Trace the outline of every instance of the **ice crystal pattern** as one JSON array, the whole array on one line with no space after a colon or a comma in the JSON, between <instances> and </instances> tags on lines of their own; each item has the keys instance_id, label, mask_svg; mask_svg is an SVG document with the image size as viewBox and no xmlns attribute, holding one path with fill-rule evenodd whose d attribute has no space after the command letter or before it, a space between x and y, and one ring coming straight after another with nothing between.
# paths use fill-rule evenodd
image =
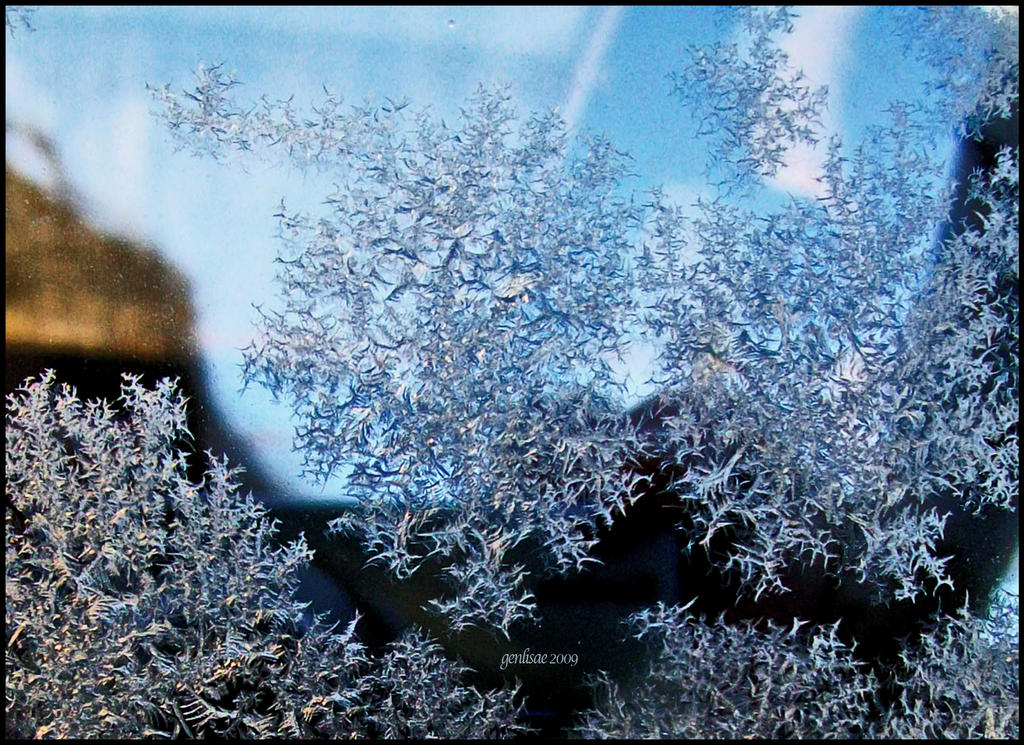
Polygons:
<instances>
[{"instance_id":1,"label":"ice crystal pattern","mask_svg":"<svg viewBox=\"0 0 1024 745\"><path fill-rule=\"evenodd\" d=\"M298 571L312 556L303 539L276 548L271 541L276 529L261 504L238 494L226 462L213 459L202 484L187 481L185 454L176 446L186 434L184 400L167 379L149 391L127 376L122 389L123 415L103 401L81 402L67 386L57 389L52 371L8 398L6 432L6 497L28 518L20 531L12 525L10 511L6 528L6 713L9 735L44 737L431 737L499 736L519 732L514 690L481 693L460 683L464 668L441 655L436 645L414 630L380 660L370 659L354 634L355 621L340 631L304 619L305 604L294 600Z\"/></svg>"},{"instance_id":2,"label":"ice crystal pattern","mask_svg":"<svg viewBox=\"0 0 1024 745\"><path fill-rule=\"evenodd\" d=\"M820 137L822 116L827 100L827 87L813 88L807 84L801 72L790 68L788 55L777 46L776 38L792 31L795 12L787 8L739 8L740 42L718 42L709 48L694 46L688 47L686 62L678 72L672 74L673 92L687 101L703 101L702 105L690 109L699 120L699 135L708 138L715 157L708 174L731 188L749 186L759 178L775 176L783 164L786 151L797 145L815 145Z\"/></svg>"},{"instance_id":3,"label":"ice crystal pattern","mask_svg":"<svg viewBox=\"0 0 1024 745\"><path fill-rule=\"evenodd\" d=\"M219 65L201 67L192 91L152 90L178 145L224 160L255 155L330 174L337 183L314 214L280 208L279 306L262 310L258 337L246 352L244 375L289 403L297 418L295 443L317 479L343 472L360 507L332 526L362 539L374 560L404 578L431 560L445 566L450 591L433 602L455 631L470 624L505 632L535 611L519 549L530 546L549 572L577 569L587 561L595 524L609 522L641 493L635 462L657 456L688 517L691 552L727 535L720 567L749 599L784 593L787 567L815 565L845 583L860 584L880 603L911 599L952 583L939 545L949 510L1017 509L1019 208L1017 148L1000 153L995 171L971 182L983 226L956 226L955 237L935 248L932 236L949 213L951 190L928 140L937 125L972 132L1016 107L1019 71L1014 21L971 9L929 9L909 13L924 40L909 47L937 73L925 106L893 103L888 121L852 144L829 139L820 196L766 211L733 198L778 171L787 147L815 143L825 95L791 72L774 39L790 29L790 10L743 10L738 43L691 50L674 89L701 120L726 170L718 192L689 216L661 192L629 193L629 159L602 137L571 137L555 112L520 117L506 89L479 89L454 126L403 100L348 106L328 91L310 113L297 112L290 100L240 104L238 82ZM885 681L863 667L830 628L733 625L661 606L634 617L634 633L651 642L650 680L630 689L599 678L597 706L579 724L583 734L1017 736L1017 646L969 615L938 617ZM7 441L55 443L21 464L7 490L24 489L45 516L8 540L8 568L49 589L18 600L50 603L8 623L9 652L29 661L8 668L9 707L35 703L26 676L74 674L39 666L66 653L61 602L94 592L66 562L92 557L63 535L94 529L95 552L113 565L114 606L93 613L110 624L136 611L124 601L124 582L164 582L182 597L233 588L230 574L199 583L126 569L101 552L118 505L91 529L64 500L64 480L100 478L77 442L93 442L81 426L69 441L58 413L74 408L64 396L56 409L17 403ZM196 673L183 694L144 698L174 680L161 672L139 681L82 676L79 686L120 685L160 730L287 732L309 701L260 726L266 707ZM629 334L657 348L656 374L667 415L653 430L628 425L610 365ZM464 726L459 714L422 720L375 683L365 699L344 698L365 679L353 672L349 683L327 676L328 716L355 717L385 712L416 735L429 725ZM204 637L199 618L171 628L187 640L112 661L146 671L191 660L238 661L238 643ZM278 625L256 640L247 630L253 608L286 608L287 581L269 570L237 624L245 644L284 644ZM418 692L426 683L409 655L434 652L417 638L374 667L376 677ZM128 466L124 484L151 479L130 505L171 503L177 524L190 517L180 490L160 487L151 470ZM479 732L498 731L511 703L500 697L480 707ZM37 541L47 555L34 570L12 561L11 542ZM223 498L226 481L213 470L197 506ZM438 711L464 712L473 694L454 687ZM78 717L35 710L34 719L68 728ZM90 428L107 438L109 415L89 408ZM153 526L148 517L126 550L143 551ZM346 653L331 670L351 670L359 653L345 636ZM293 702L286 665L273 700ZM101 704L62 679L49 689ZM971 53L951 52L936 30L963 41ZM106 510L106 483L82 492ZM122 449L163 447L149 436ZM165 532L174 552L188 531ZM242 654L242 667L274 662ZM233 612L226 595L209 612ZM114 709L88 712L94 727ZM34 657L31 644L61 645ZM129 388L127 402L150 400ZM303 550L282 555L295 565Z\"/></svg>"},{"instance_id":4,"label":"ice crystal pattern","mask_svg":"<svg viewBox=\"0 0 1024 745\"><path fill-rule=\"evenodd\" d=\"M993 623L964 614L935 621L919 647L902 655L886 684L836 636L836 626L812 628L796 621L790 627L723 624L721 619L696 618L685 607L669 608L660 605L634 615L630 621L635 637L646 640L656 655L638 674L628 693L619 682L600 674L594 681L596 706L582 716L574 731L577 736L604 739L676 737L685 739L746 738L770 739L822 737L839 738L1014 738L1019 730L1019 646L1008 631L999 631L995 645L990 635ZM885 702L878 691L897 691L897 700Z\"/></svg>"},{"instance_id":5,"label":"ice crystal pattern","mask_svg":"<svg viewBox=\"0 0 1024 745\"><path fill-rule=\"evenodd\" d=\"M831 138L822 181L824 196L763 213L723 197L699 203L697 217L688 218L659 191L641 197L626 191L627 159L600 137L569 138L557 114L519 118L505 90L481 90L466 104L459 127L395 101L349 107L329 93L308 118L297 115L288 101L244 107L234 100L235 79L217 66L200 68L196 88L181 97L166 87L153 90L178 144L222 158L233 150L331 171L338 183L319 216L281 212L281 309L262 311L260 335L245 357L245 376L288 400L299 420L294 443L321 479L344 466L362 509L335 526L362 537L399 576L413 571L428 556L452 557L452 599L440 601L456 628L471 624L502 628L534 610L519 568L504 557L524 539L543 544L555 569L577 568L585 561L592 525L623 509L637 493L627 465L640 450L659 446L678 466L675 484L697 527L692 543L706 545L722 529L739 532L727 566L753 596L787 591L779 576L787 565L813 562L877 588L879 598L905 599L950 580L936 548L947 518L935 496L953 462L982 470L991 489L965 489L962 502L1010 507L1008 486L1016 480L1016 352L993 357L978 345L997 343L1017 300L1002 278L1016 271L1015 217L1000 206L989 219L1003 221L985 235L987 270L995 295L967 299L993 309L986 315L961 314L966 331L941 357L935 344L919 340L933 319L924 308L947 312L960 304L930 306L934 282L957 263L931 246L934 229L948 215L950 191L937 155L925 145L934 111L894 103L888 126L874 127L856 147ZM792 27L788 10L742 12L743 43L692 51L682 77L700 85L675 88L697 113L715 118L712 137L732 136L723 152L749 175L771 176L787 146L813 141L825 92L807 89L771 40ZM607 365L631 332L659 347L657 377L682 407L655 444L611 419L622 408ZM952 378L937 379L935 368L959 364L973 389L954 416L946 404ZM980 74L971 56L948 76ZM993 398L977 393L993 375L1002 393ZM1004 74L1014 74L1012 47L1002 55ZM1015 174L1013 154L1003 170Z\"/></svg>"},{"instance_id":6,"label":"ice crystal pattern","mask_svg":"<svg viewBox=\"0 0 1024 745\"><path fill-rule=\"evenodd\" d=\"M640 209L618 192L628 167L626 158L600 137L572 144L554 112L520 121L506 90L481 90L468 102L461 127L450 128L427 112L409 116L402 102L342 109L341 101L329 95L300 128L287 101L243 112L229 98L234 81L218 67L200 69L197 88L182 100L164 89L156 91L173 131L192 147L280 152L300 166L332 167L342 177L321 218L279 211L284 249L279 259L283 307L262 312L261 335L246 354L245 376L290 401L301 423L294 439L310 471L323 479L345 465L351 495L360 499L364 511L336 527L362 536L401 577L429 554L461 559L449 574L457 604L440 601L456 628L473 625L502 628L534 608L519 571L503 557L526 538L540 542L555 568L579 567L589 546L580 529L625 504L632 485L619 478L594 479L594 474L614 474L625 462L625 441L603 433L599 421L619 409L608 363L620 348L631 306L630 237L639 225ZM417 528L442 513L447 528L419 537Z\"/></svg>"},{"instance_id":7,"label":"ice crystal pattern","mask_svg":"<svg viewBox=\"0 0 1024 745\"><path fill-rule=\"evenodd\" d=\"M31 32L35 30L31 23L33 14L39 9L31 6L5 6L5 26L12 37L16 36L16 32L19 28Z\"/></svg>"}]
</instances>

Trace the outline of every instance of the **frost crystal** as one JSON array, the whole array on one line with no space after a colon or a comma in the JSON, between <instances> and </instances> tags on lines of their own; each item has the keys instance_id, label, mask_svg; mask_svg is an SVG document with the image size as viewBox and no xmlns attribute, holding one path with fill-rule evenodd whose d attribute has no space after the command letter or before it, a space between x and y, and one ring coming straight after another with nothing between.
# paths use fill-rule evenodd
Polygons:
<instances>
[{"instance_id":1,"label":"frost crystal","mask_svg":"<svg viewBox=\"0 0 1024 745\"><path fill-rule=\"evenodd\" d=\"M691 50L674 89L701 116L724 174L720 191L689 218L658 189L643 197L628 194L629 159L601 137L571 138L556 113L519 117L505 89L477 91L455 126L399 100L348 107L330 92L306 115L286 101L236 105L239 84L219 66L200 68L195 89L180 97L165 87L152 91L178 144L219 158L234 150L330 172L338 183L315 215L281 209L280 306L261 311L260 334L246 353L244 375L288 402L297 417L295 441L312 476L344 475L360 506L330 527L361 539L375 561L404 579L429 564L442 568L449 589L430 603L457 630L474 625L505 634L535 611L531 574L577 570L589 560L598 527L626 511L652 477L666 484L685 509L688 551L725 545L712 559L748 601L784 595L789 568L814 566L883 604L939 593L951 586L950 559L939 550L951 515L1018 508L1018 149L1006 149L970 189L981 223L955 226L951 240L931 246L953 195L929 140L938 125L973 133L1017 108L1019 67L1015 29L974 9L906 11L915 22L910 51L937 69L923 105L892 104L888 121L855 144L829 139L819 198L766 211L737 204L734 193L776 173L788 148L817 143L825 96L792 71L774 39L790 29L790 10L743 10L741 44ZM330 666L308 651L325 631L293 632L292 569L307 558L301 543L271 556L261 540L270 533L250 502L234 508L226 472L215 464L205 486L183 483L173 441L181 425L178 405L130 384L124 398L134 425L125 430L104 407L85 408L45 384L29 387L8 415L8 493L33 514L25 533L8 532L8 608L9 704L47 727L69 727L84 710L95 732L136 732L124 712L145 711L152 732L382 734L510 732L511 693L492 699L455 687L427 692L427 683L459 676L420 636L410 637L368 673L357 643L343 635ZM981 633L970 616L937 618L890 676L862 668L832 628L732 625L658 607L636 617L637 634L652 641L651 680L628 691L605 679L601 703L580 725L586 735L1017 735L1015 655ZM629 336L658 349L656 419L630 423L610 364ZM435 703L439 720L399 700L403 692ZM105 664L98 677L75 671ZM161 567L185 558L172 576ZM466 708L482 717L466 727Z\"/></svg>"},{"instance_id":2,"label":"frost crystal","mask_svg":"<svg viewBox=\"0 0 1024 745\"><path fill-rule=\"evenodd\" d=\"M505 735L520 732L513 690L482 694L459 683L463 668L447 660L422 635L400 640L384 661L370 660L354 635L355 621L339 634L315 618L311 625L303 621L304 604L294 600L299 571L312 557L303 539L277 548L270 542L276 529L261 505L238 494L227 464L213 459L203 484L190 484L185 475L185 455L176 445L186 435L184 401L167 379L150 391L128 376L122 388L123 416L103 401L81 402L67 386L57 392L52 371L8 398L6 433L6 497L25 517L25 525L15 526L9 509L6 528L6 712L9 736L113 738L233 736L237 737L464 736L477 731Z\"/></svg>"}]
</instances>

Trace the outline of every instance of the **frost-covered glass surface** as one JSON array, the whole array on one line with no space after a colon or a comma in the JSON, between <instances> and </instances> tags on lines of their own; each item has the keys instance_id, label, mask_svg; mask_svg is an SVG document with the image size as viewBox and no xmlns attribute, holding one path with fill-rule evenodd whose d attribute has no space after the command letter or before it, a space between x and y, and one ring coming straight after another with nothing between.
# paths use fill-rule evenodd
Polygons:
<instances>
[{"instance_id":1,"label":"frost-covered glass surface","mask_svg":"<svg viewBox=\"0 0 1024 745\"><path fill-rule=\"evenodd\" d=\"M7 9L8 164L56 192L72 183L93 222L153 240L191 285L198 350L212 400L281 484L258 496L283 510L311 496L347 508L312 529L352 545L396 582L431 586L415 614L454 658L461 633L483 634L510 643L546 620L544 581L587 575L616 525L653 498L670 500L667 529L680 544L661 570L668 590L631 615L622 630L647 644L648 682L597 675L592 708L574 718L575 733L593 736L1015 736L1018 643L1001 624L974 617L990 598L968 598L967 535L992 528L997 567L1014 544L1018 483L1018 24L1015 12L974 9L40 9ZM35 656L33 644L107 638L115 621L127 625L128 690L94 689L95 733L376 734L513 734L539 716L511 685L481 695L412 628L388 653L369 658L347 628L350 680L330 679L303 721L288 677L261 699L262 672L218 688L190 668L185 693L159 694L140 684L166 652L133 652L158 621L124 608L152 595L172 605L183 597L171 580L74 579L64 553L104 539L65 511L66 483L105 510L104 484L148 478L134 528L187 538L185 494L202 500L229 544L248 535L222 476L203 490L174 469L108 461L130 442L81 449L111 416L50 392L49 376L8 405L9 486L8 575L8 712L32 720L22 732L76 734L44 701L64 673ZM915 639L889 661L857 655L859 613L920 613ZM42 572L46 598L76 597L70 621L40 627L28 584ZM212 615L217 650L252 672L261 653L235 640L237 620ZM686 580L698 565L735 597L735 611L716 607ZM303 544L289 547L271 595L291 603ZM105 698L142 705L148 725L104 719ZM296 665L329 633L295 617ZM827 586L836 625L795 605ZM179 432L182 425L130 420L142 444ZM978 173L968 171L966 137L996 143ZM133 387L123 397L128 409L172 394ZM722 681L698 675L711 658L722 664ZM267 562L260 540L237 562ZM31 474L56 453L64 471ZM361 720L373 700L398 708ZM72 680L92 686L87 665Z\"/></svg>"}]
</instances>

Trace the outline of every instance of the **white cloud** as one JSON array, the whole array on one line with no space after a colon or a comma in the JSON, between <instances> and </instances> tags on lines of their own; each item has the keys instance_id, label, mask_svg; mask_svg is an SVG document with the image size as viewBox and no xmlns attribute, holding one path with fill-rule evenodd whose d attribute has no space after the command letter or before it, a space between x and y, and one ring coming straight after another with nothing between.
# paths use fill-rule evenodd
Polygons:
<instances>
[{"instance_id":1,"label":"white cloud","mask_svg":"<svg viewBox=\"0 0 1024 745\"><path fill-rule=\"evenodd\" d=\"M789 55L791 66L802 70L811 85L834 85L836 77L846 63L850 49L850 30L864 8L844 6L826 6L801 9L799 18L795 19L792 33L786 35L779 46Z\"/></svg>"},{"instance_id":2,"label":"white cloud","mask_svg":"<svg viewBox=\"0 0 1024 745\"><path fill-rule=\"evenodd\" d=\"M805 143L798 143L786 152L782 167L770 181L776 188L787 191L811 197L824 196L823 185L816 179L821 175L826 154L822 146L814 148Z\"/></svg>"},{"instance_id":3,"label":"white cloud","mask_svg":"<svg viewBox=\"0 0 1024 745\"><path fill-rule=\"evenodd\" d=\"M842 91L842 77L846 69L851 48L851 34L862 8L838 6L802 8L799 17L794 21L793 31L781 40L780 47L788 55L791 69L802 71L808 84L814 89L825 84L829 89L829 105L822 116L823 140L833 134L841 134L841 123L836 116ZM820 196L822 185L815 180L821 174L826 152L821 143L816 149L802 144L792 148L786 153L782 169L771 181L777 188L809 196Z\"/></svg>"},{"instance_id":4,"label":"white cloud","mask_svg":"<svg viewBox=\"0 0 1024 745\"><path fill-rule=\"evenodd\" d=\"M623 8L618 5L605 8L599 21L584 50L583 55L575 70L572 84L564 107L563 116L570 129L574 129L579 118L586 106L600 74L602 61L621 20Z\"/></svg>"}]
</instances>

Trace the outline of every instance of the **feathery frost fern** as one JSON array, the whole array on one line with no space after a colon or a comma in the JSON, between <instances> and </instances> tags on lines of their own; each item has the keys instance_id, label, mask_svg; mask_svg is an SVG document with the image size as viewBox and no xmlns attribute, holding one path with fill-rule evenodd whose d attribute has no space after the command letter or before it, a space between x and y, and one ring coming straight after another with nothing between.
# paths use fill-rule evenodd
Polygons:
<instances>
[{"instance_id":1,"label":"feathery frost fern","mask_svg":"<svg viewBox=\"0 0 1024 745\"><path fill-rule=\"evenodd\" d=\"M28 519L20 531L8 520L6 528L6 712L9 735L106 738L231 736L236 737L457 736L518 733L513 690L482 694L459 683L462 670L417 633L398 641L384 661L371 661L354 635L355 620L339 633L315 620L303 622L304 605L294 599L298 572L312 557L303 539L276 549L269 543L276 529L261 505L237 494L227 463L213 459L203 484L190 483L185 476L185 455L176 445L187 433L183 398L167 379L150 391L128 376L122 388L123 416L103 401L81 402L66 385L57 391L51 371L8 398L6 437L6 496Z\"/></svg>"},{"instance_id":2,"label":"feathery frost fern","mask_svg":"<svg viewBox=\"0 0 1024 745\"><path fill-rule=\"evenodd\" d=\"M704 123L723 173L718 194L689 217L658 189L640 197L625 189L629 159L602 137L571 137L556 113L520 117L506 89L479 89L454 127L401 101L348 107L330 93L305 116L287 101L238 104L235 80L219 66L201 67L194 91L152 90L178 145L221 159L234 152L332 172L338 184L317 215L281 210L280 308L262 310L258 337L245 353L244 376L288 402L297 417L295 444L316 479L342 473L359 507L329 526L361 540L374 560L403 579L430 561L443 564L450 591L432 603L454 631L472 625L506 634L536 612L521 548L541 557L543 572L575 571L588 562L596 531L643 493L637 464L657 459L688 517L689 551L705 550L717 536L729 536L719 567L753 601L785 593L788 568L813 566L885 603L914 599L953 582L938 548L950 510L1018 509L1018 149L1004 149L993 172L973 179L970 194L984 214L982 227L957 226L952 239L931 245L954 194L930 145L939 125L973 134L1017 108L1019 68L1015 21L970 9L901 11L925 32L908 40L908 52L935 66L936 80L923 105L892 104L888 121L855 145L829 140L820 196L765 212L737 202L782 167L788 148L818 143L827 90L811 90L776 45L794 17L789 10L743 10L739 42L691 50L673 89ZM8 404L8 493L34 515L26 532L8 539L8 710L61 733L514 735L514 690L484 695L458 685L461 670L421 636L399 641L383 660L368 660L352 634L300 627L292 577L308 554L301 543L271 553L264 542L271 532L258 506L232 497L226 467L215 462L204 486L181 478L180 409L168 390L124 389L131 424L119 424L102 405L81 405L45 378ZM632 685L598 675L595 705L575 731L588 736L1017 736L1018 643L997 623L962 613L937 617L889 674L870 668L829 627L735 624L660 605L632 617L632 632L651 644L652 657ZM655 346L662 420L653 427L629 423L611 363L631 336Z\"/></svg>"}]
</instances>

